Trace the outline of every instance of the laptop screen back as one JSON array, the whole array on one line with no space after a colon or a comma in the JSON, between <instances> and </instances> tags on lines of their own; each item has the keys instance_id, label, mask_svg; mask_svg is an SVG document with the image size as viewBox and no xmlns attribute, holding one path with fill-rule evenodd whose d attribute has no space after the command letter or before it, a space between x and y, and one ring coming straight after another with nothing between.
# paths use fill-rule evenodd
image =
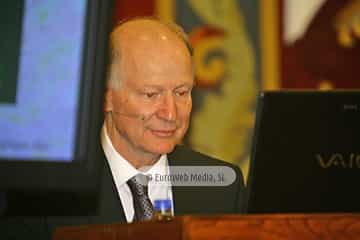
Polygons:
<instances>
[{"instance_id":1,"label":"laptop screen back","mask_svg":"<svg viewBox=\"0 0 360 240\"><path fill-rule=\"evenodd\" d=\"M317 212L360 212L360 92L352 91L311 92L305 91L268 91L259 95L249 176L248 181L248 196L247 209L249 213L291 213L302 212L306 213Z\"/></svg>"}]
</instances>

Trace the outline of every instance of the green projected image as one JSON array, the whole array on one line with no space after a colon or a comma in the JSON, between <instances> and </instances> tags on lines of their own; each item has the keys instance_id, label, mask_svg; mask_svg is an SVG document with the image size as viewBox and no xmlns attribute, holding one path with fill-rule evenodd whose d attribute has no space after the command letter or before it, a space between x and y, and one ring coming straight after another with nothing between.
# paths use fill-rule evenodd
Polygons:
<instances>
[{"instance_id":1,"label":"green projected image","mask_svg":"<svg viewBox=\"0 0 360 240\"><path fill-rule=\"evenodd\" d=\"M22 23L22 16L23 10L24 0L15 0L13 1L3 1L0 10L0 32L1 30L0 46L0 103L16 103L16 92L18 77L19 56L20 52Z\"/></svg>"}]
</instances>

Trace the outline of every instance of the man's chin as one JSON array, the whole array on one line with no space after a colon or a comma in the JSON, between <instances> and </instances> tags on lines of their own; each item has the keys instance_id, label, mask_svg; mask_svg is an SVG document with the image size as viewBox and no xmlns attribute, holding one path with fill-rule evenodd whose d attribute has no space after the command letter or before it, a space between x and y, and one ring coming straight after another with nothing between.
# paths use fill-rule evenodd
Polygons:
<instances>
[{"instance_id":1,"label":"man's chin","mask_svg":"<svg viewBox=\"0 0 360 240\"><path fill-rule=\"evenodd\" d=\"M177 144L171 143L173 144L159 144L155 146L152 147L151 152L162 155L162 154L166 154L172 152L174 149L176 145Z\"/></svg>"}]
</instances>

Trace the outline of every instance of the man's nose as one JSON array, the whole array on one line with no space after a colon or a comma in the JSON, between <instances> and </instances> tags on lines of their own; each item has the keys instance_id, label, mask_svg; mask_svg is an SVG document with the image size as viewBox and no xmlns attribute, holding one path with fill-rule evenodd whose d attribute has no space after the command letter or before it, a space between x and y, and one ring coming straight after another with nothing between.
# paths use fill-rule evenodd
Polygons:
<instances>
[{"instance_id":1,"label":"man's nose","mask_svg":"<svg viewBox=\"0 0 360 240\"><path fill-rule=\"evenodd\" d=\"M164 97L161 105L158 111L158 117L167 121L172 121L176 120L177 114L177 109L175 97L173 94L169 93L169 94L164 95Z\"/></svg>"}]
</instances>

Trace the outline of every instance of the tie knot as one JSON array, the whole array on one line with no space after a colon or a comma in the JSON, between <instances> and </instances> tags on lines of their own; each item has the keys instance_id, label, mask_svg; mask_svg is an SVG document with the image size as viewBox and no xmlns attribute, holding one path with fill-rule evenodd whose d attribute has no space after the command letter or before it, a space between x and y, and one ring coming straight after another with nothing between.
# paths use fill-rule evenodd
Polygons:
<instances>
[{"instance_id":1,"label":"tie knot","mask_svg":"<svg viewBox=\"0 0 360 240\"><path fill-rule=\"evenodd\" d=\"M148 193L147 189L149 180L147 176L143 174L138 174L136 175L127 181L128 184L133 194L137 194L135 195L140 196L146 195L146 197Z\"/></svg>"}]
</instances>

